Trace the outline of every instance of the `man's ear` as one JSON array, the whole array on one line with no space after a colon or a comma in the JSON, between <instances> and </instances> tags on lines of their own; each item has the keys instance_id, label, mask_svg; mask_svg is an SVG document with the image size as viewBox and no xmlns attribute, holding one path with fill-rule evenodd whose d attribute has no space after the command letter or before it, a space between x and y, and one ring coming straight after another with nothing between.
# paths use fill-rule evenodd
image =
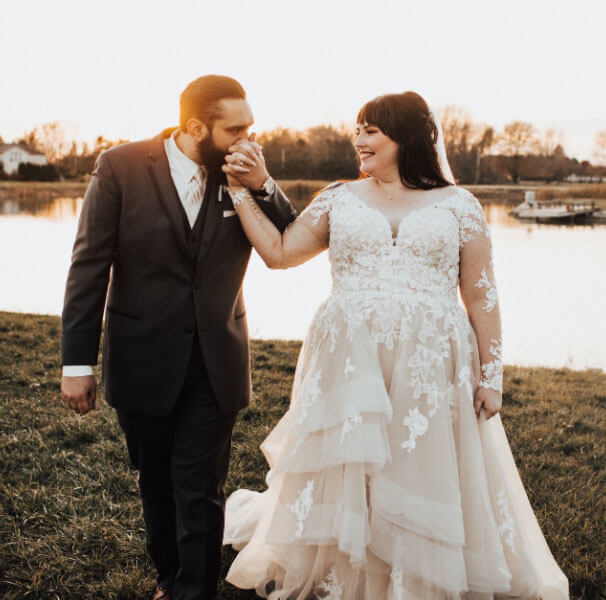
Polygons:
<instances>
[{"instance_id":1,"label":"man's ear","mask_svg":"<svg viewBox=\"0 0 606 600\"><path fill-rule=\"evenodd\" d=\"M186 123L186 132L193 137L196 141L200 141L204 139L208 136L209 132L208 127L201 121L195 118L190 118Z\"/></svg>"}]
</instances>

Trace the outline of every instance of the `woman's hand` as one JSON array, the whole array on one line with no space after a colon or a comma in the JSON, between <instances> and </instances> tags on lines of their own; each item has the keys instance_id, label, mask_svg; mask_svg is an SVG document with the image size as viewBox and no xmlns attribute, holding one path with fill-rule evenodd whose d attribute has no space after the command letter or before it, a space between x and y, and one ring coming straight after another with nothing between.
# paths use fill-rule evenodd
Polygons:
<instances>
[{"instance_id":1,"label":"woman's hand","mask_svg":"<svg viewBox=\"0 0 606 600\"><path fill-rule=\"evenodd\" d=\"M478 386L474 398L474 407L477 418L479 417L481 408L484 408L486 418L488 419L497 414L502 406L502 394L496 390L490 389L484 387Z\"/></svg>"},{"instance_id":2,"label":"woman's hand","mask_svg":"<svg viewBox=\"0 0 606 600\"><path fill-rule=\"evenodd\" d=\"M227 183L228 187L232 190L237 190L237 189L245 187L239 180L239 179L224 169L224 171L226 175Z\"/></svg>"},{"instance_id":3,"label":"woman's hand","mask_svg":"<svg viewBox=\"0 0 606 600\"><path fill-rule=\"evenodd\" d=\"M239 181L239 185L247 187L252 190L260 190L269 176L265 163L261 148L258 144L251 140L241 140L228 149L228 153L225 158L226 164L222 166L223 171L229 176L237 177Z\"/></svg>"}]
</instances>

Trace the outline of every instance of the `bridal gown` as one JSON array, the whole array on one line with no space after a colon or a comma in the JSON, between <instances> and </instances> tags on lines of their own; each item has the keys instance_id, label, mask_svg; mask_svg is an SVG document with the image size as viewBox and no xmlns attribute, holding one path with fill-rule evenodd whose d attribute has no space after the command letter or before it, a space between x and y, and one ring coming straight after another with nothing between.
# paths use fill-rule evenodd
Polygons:
<instances>
[{"instance_id":1,"label":"bridal gown","mask_svg":"<svg viewBox=\"0 0 606 600\"><path fill-rule=\"evenodd\" d=\"M329 253L333 281L332 292L315 314L298 359L290 408L260 446L269 464L266 492L238 490L227 499L224 543L240 551L227 574L227 581L271 599L406 600L519 598L557 600L568 598L568 582L549 550L523 488L499 415L475 418L472 394L481 380L498 389L501 385L500 334L490 341L490 360L481 366L477 339L466 311L459 302L460 253L473 239L491 240L482 207L471 193L453 186L438 201L404 215L394 233L387 216L358 197L347 185L336 184L323 191L297 219L313 230L329 223ZM477 269L476 287L485 290L484 311L498 310L489 251Z\"/></svg>"}]
</instances>

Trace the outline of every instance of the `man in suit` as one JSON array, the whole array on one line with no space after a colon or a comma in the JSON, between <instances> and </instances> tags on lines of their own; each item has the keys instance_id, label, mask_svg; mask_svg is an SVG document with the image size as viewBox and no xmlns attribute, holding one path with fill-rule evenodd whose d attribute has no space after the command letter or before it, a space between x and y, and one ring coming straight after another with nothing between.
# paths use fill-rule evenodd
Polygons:
<instances>
[{"instance_id":1,"label":"man in suit","mask_svg":"<svg viewBox=\"0 0 606 600\"><path fill-rule=\"evenodd\" d=\"M116 409L133 466L138 470L148 550L158 572L158 588L154 600L207 600L215 598L220 569L224 514L224 486L228 465L232 429L237 411L250 401L249 341L241 286L251 250L225 188L221 165L230 150L255 151L247 133L254 120L242 86L231 78L211 74L191 82L180 96L180 126L149 140L116 146L100 155L84 199L67 282L62 322L62 396L68 405L82 415L95 407L96 385L91 366L96 364L105 305L105 328L102 371L106 401ZM240 181L254 192L267 216L282 230L295 218L295 211L268 174L263 161L256 161L256 166L240 176Z\"/></svg>"}]
</instances>

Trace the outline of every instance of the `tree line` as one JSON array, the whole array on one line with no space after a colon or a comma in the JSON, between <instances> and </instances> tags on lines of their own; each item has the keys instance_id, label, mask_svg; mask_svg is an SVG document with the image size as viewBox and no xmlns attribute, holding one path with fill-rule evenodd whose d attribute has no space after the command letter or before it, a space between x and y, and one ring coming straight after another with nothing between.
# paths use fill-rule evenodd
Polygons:
<instances>
[{"instance_id":1,"label":"tree line","mask_svg":"<svg viewBox=\"0 0 606 600\"><path fill-rule=\"evenodd\" d=\"M91 145L86 142L80 144L75 140L69 140L61 123L57 121L53 121L34 128L15 141L15 143L23 144L33 149L44 153L49 165L20 164L17 173L10 176L4 172L3 166L0 161L0 179L6 179L52 181L61 179L68 180L87 178L93 170L96 160L100 153L114 146L131 141L127 139L110 140L101 135L96 138L95 142ZM0 143L4 143L1 135Z\"/></svg>"},{"instance_id":2,"label":"tree line","mask_svg":"<svg viewBox=\"0 0 606 600\"><path fill-rule=\"evenodd\" d=\"M441 120L448 157L456 180L462 184L479 184L516 183L521 180L560 181L572 174L590 177L606 177L606 131L598 132L595 139L595 164L567 156L563 146L562 135L553 129L539 133L531 123L516 120L506 124L500 132L490 125L476 122L464 109L457 106L447 106L438 112ZM262 146L268 169L276 179L334 180L355 178L359 175L357 155L354 148L352 130L344 126L320 125L300 131L287 128L278 128L261 133L257 139ZM102 136L98 137L92 146L68 140L61 123L54 121L28 131L17 141L44 153L51 165L44 168L22 165L14 178L21 179L52 178L73 179L86 177L92 170L97 157L102 151L129 140L109 140ZM8 177L0 168L0 179Z\"/></svg>"}]
</instances>

